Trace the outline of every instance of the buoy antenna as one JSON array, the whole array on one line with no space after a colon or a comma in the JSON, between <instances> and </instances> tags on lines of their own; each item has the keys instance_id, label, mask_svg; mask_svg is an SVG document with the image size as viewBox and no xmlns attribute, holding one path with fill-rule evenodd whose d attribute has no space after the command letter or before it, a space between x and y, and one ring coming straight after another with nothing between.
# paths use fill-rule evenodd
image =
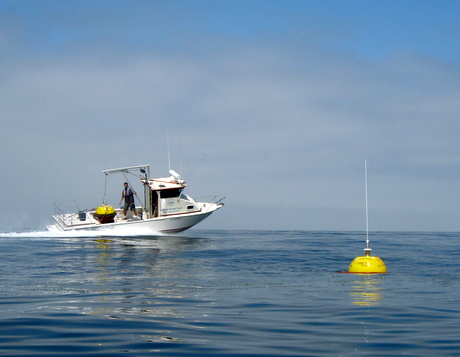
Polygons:
<instances>
[{"instance_id":1,"label":"buoy antenna","mask_svg":"<svg viewBox=\"0 0 460 357\"><path fill-rule=\"evenodd\" d=\"M350 265L347 273L366 274L386 273L386 267L383 261L379 257L375 256L371 256L371 249L369 246L369 235L368 202L367 162L365 158L365 193L366 215L366 247L364 250L366 256L360 256L354 259Z\"/></svg>"},{"instance_id":2,"label":"buoy antenna","mask_svg":"<svg viewBox=\"0 0 460 357\"><path fill-rule=\"evenodd\" d=\"M369 225L368 206L368 184L367 165L367 159L365 159L365 203L366 231L366 246L365 251L366 255L370 255L371 250L369 246Z\"/></svg>"}]
</instances>

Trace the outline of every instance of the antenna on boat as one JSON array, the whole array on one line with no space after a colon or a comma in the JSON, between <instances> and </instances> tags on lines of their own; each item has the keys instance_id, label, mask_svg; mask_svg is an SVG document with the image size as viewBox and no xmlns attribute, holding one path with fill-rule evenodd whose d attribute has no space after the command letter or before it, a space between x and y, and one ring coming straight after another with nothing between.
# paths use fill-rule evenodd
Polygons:
<instances>
[{"instance_id":1,"label":"antenna on boat","mask_svg":"<svg viewBox=\"0 0 460 357\"><path fill-rule=\"evenodd\" d=\"M367 274L382 273L387 273L386 267L384 263L379 257L375 256L371 256L371 249L369 245L369 230L368 207L368 189L367 166L367 159L365 159L365 192L366 214L366 247L364 250L366 256L359 256L354 259L350 265L347 273Z\"/></svg>"},{"instance_id":2,"label":"antenna on boat","mask_svg":"<svg viewBox=\"0 0 460 357\"><path fill-rule=\"evenodd\" d=\"M170 155L169 137L169 129L167 129L167 144L168 160L168 171L171 170Z\"/></svg>"},{"instance_id":3,"label":"antenna on boat","mask_svg":"<svg viewBox=\"0 0 460 357\"><path fill-rule=\"evenodd\" d=\"M182 174L182 141L181 137L179 137L180 141L179 143L180 147L179 146L180 152L180 156L179 169L179 173Z\"/></svg>"}]
</instances>

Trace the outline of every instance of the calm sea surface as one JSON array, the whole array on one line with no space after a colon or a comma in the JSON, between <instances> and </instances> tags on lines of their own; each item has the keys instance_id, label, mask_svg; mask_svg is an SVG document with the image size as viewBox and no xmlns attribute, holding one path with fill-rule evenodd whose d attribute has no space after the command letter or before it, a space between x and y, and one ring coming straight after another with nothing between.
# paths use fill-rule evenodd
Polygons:
<instances>
[{"instance_id":1,"label":"calm sea surface","mask_svg":"<svg viewBox=\"0 0 460 357\"><path fill-rule=\"evenodd\" d=\"M365 236L362 232L261 231L233 231L192 230L176 236L136 236L130 237L61 235L44 232L0 233L0 310L0 356L116 356L215 356L460 356L460 290L459 285L460 233L392 232L370 233L372 252L384 260L389 273L378 275L341 274L357 255L363 255Z\"/></svg>"}]
</instances>

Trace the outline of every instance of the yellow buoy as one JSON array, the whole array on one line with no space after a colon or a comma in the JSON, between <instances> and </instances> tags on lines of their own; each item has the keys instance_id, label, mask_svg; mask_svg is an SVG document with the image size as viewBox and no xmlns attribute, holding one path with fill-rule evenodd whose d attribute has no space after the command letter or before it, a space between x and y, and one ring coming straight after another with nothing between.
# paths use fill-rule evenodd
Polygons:
<instances>
[{"instance_id":1,"label":"yellow buoy","mask_svg":"<svg viewBox=\"0 0 460 357\"><path fill-rule=\"evenodd\" d=\"M371 249L366 247L365 252L366 256L360 256L355 258L350 265L348 271L350 273L372 274L379 273L386 273L387 271L385 264L379 257L370 255Z\"/></svg>"},{"instance_id":2,"label":"yellow buoy","mask_svg":"<svg viewBox=\"0 0 460 357\"><path fill-rule=\"evenodd\" d=\"M102 205L97 207L96 212L95 210L94 216L101 224L110 223L114 223L114 217L116 216L116 212L113 206L112 206L104 204Z\"/></svg>"},{"instance_id":3,"label":"yellow buoy","mask_svg":"<svg viewBox=\"0 0 460 357\"><path fill-rule=\"evenodd\" d=\"M96 210L96 214L99 215L111 215L116 213L114 208L113 206L104 204L105 205L98 206Z\"/></svg>"}]
</instances>

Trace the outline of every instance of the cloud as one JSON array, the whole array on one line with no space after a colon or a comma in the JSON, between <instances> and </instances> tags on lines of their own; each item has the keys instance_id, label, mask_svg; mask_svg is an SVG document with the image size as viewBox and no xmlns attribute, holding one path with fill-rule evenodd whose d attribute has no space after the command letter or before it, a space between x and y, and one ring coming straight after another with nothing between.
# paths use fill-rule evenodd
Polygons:
<instances>
[{"instance_id":1,"label":"cloud","mask_svg":"<svg viewBox=\"0 0 460 357\"><path fill-rule=\"evenodd\" d=\"M0 137L2 174L0 184L8 189L4 196L7 203L1 209L3 231L11 227L20 211L34 227L52 214L53 200L76 199L83 207L100 204L104 179L100 169L150 163L154 174L163 175L167 172L167 134L169 138L174 168L181 167L191 195L219 194L227 197L227 206L204 223L202 227L250 229L361 229L363 204L363 161L368 158L375 229L460 229L452 213L459 199L456 186L459 169L458 120L459 68L455 65L409 53L377 60L372 60L322 51L315 46L299 46L266 41L233 42L223 40L202 53L163 50L129 51L122 45L97 47L93 44L68 51L46 52L26 57L20 43L5 41L7 47L18 46L0 70L0 95L3 99L0 114L5 119ZM118 186L111 193L118 200Z\"/></svg>"}]
</instances>

